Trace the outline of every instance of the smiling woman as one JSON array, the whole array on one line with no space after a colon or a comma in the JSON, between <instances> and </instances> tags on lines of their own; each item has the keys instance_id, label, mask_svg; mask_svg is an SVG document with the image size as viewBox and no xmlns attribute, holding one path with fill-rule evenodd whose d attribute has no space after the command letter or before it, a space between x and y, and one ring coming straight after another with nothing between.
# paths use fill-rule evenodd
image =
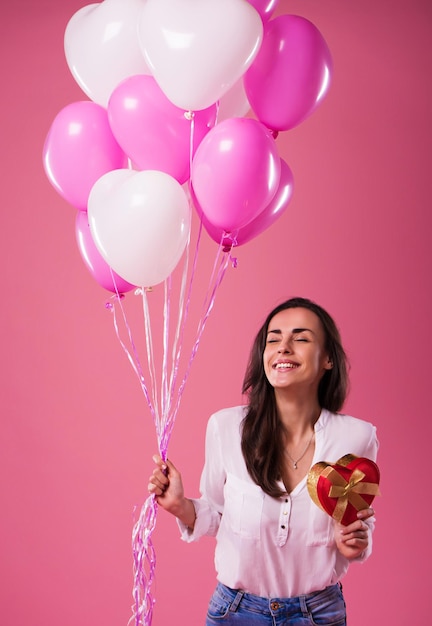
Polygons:
<instances>
[{"instance_id":1,"label":"smiling woman","mask_svg":"<svg viewBox=\"0 0 432 626\"><path fill-rule=\"evenodd\" d=\"M205 535L216 536L216 563L218 584L209 604L206 626L216 625L223 616L225 624L297 624L316 623L341 626L346 624L345 604L340 583L352 560L363 561L371 554L375 512L370 508L360 510L355 521L344 527L312 504L307 489L307 475L312 465L322 459L335 461L348 453L375 460L378 447L375 428L372 424L340 413L347 391L347 371L346 358L337 327L330 315L316 303L304 298L291 298L270 312L253 342L243 386L248 401L246 406L221 410L210 418L207 429L205 464L201 480L201 498L186 499L180 474L173 464L155 457L156 466L149 481L149 489L161 506L178 518L183 540L192 542Z\"/></svg>"},{"instance_id":2,"label":"smiling woman","mask_svg":"<svg viewBox=\"0 0 432 626\"><path fill-rule=\"evenodd\" d=\"M423 625L430 622L429 594L432 548L424 532L431 502L424 478L430 475L432 314L431 280L432 180L430 169L432 138L432 2L428 0L325 0L280 0L274 14L299 14L316 24L327 40L334 60L333 84L323 105L302 124L277 136L278 151L295 175L295 191L286 212L266 231L236 248L237 268L229 268L186 388L169 455L181 468L187 495L196 496L204 455L204 433L208 416L220 408L238 404L249 347L268 310L291 295L306 294L327 307L338 322L351 364L351 391L342 411L375 422L381 443L379 454L383 496L374 503L377 514L373 555L362 565L353 564L343 582L350 626ZM145 410L143 397L112 331L111 313L103 306L110 295L93 278L79 256L74 235L75 211L54 189L43 172L41 155L46 133L58 110L85 97L69 71L63 52L63 37L69 18L83 6L100 0L23 0L2 3L2 203L0 236L3 262L2 282L1 471L1 623L5 626L28 624L49 626L126 625L130 616L132 512L142 501L155 443L150 415ZM202 626L214 580L213 539L204 538L192 546L178 540L175 519L159 510L156 533L157 567L153 626ZM86 54L85 67L100 80L116 80L114 61L100 65L98 55ZM133 0L106 0L92 10L96 16L117 7L123 16ZM215 243L203 232L200 262L213 265ZM260 488L251 481L242 500L259 501ZM131 310L139 306L132 290L123 301ZM255 8L271 6L269 0L252 0ZM190 317L201 315L201 306L194 305ZM287 448L296 460L303 449ZM159 298L157 288L148 297Z\"/></svg>"},{"instance_id":3,"label":"smiling woman","mask_svg":"<svg viewBox=\"0 0 432 626\"><path fill-rule=\"evenodd\" d=\"M305 308L295 307L278 312L272 319L268 329L266 345L263 356L264 368L267 377L271 385L275 388L283 388L292 383L297 383L297 395L303 389L308 395L312 392L314 396L317 396L318 387L322 377L326 371L332 368L332 363L327 353L325 343L325 336L318 317L311 311Z\"/></svg>"}]
</instances>

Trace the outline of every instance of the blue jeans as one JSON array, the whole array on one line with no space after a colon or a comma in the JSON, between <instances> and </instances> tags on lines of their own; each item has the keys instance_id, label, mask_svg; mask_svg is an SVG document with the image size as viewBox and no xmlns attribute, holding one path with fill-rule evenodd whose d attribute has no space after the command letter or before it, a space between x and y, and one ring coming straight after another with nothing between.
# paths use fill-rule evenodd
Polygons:
<instances>
[{"instance_id":1,"label":"blue jeans","mask_svg":"<svg viewBox=\"0 0 432 626\"><path fill-rule=\"evenodd\" d=\"M294 598L264 598L229 588L219 583L210 601L207 615L206 626L214 626L218 625L231 626L346 626L346 609L340 583L333 585L323 590Z\"/></svg>"}]
</instances>

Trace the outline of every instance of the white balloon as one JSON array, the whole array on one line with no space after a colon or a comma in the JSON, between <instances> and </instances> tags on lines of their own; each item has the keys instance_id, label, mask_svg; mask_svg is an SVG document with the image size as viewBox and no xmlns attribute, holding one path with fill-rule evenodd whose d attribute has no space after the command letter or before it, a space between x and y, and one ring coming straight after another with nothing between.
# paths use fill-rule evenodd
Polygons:
<instances>
[{"instance_id":1,"label":"white balloon","mask_svg":"<svg viewBox=\"0 0 432 626\"><path fill-rule=\"evenodd\" d=\"M137 26L139 15L146 3L146 0L105 0L100 3L91 4L83 7L74 14L67 24L64 37L64 45L66 60L70 70L77 83L90 99L105 107L113 90L123 79L136 74L151 74L150 70L142 54L138 39Z\"/></svg>"},{"instance_id":2,"label":"white balloon","mask_svg":"<svg viewBox=\"0 0 432 626\"><path fill-rule=\"evenodd\" d=\"M261 46L263 34L263 24L259 14L246 0L147 0L140 17L138 28L138 36L143 53L153 76L166 96L177 106L186 110L199 110L209 107L223 96L249 68Z\"/></svg>"},{"instance_id":3,"label":"white balloon","mask_svg":"<svg viewBox=\"0 0 432 626\"><path fill-rule=\"evenodd\" d=\"M125 170L113 170L100 178L91 189L88 204L88 214L91 233L96 246L104 259L116 273L131 284L148 287L164 281L172 272L180 260L189 239L191 216L190 206L184 189L174 178L163 172L152 170L141 171Z\"/></svg>"}]
</instances>

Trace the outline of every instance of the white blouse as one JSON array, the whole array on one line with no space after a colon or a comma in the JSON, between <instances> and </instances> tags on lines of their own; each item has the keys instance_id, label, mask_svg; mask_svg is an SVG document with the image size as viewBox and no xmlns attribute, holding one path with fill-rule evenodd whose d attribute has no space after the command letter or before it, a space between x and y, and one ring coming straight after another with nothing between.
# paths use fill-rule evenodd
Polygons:
<instances>
[{"instance_id":1,"label":"white blouse","mask_svg":"<svg viewBox=\"0 0 432 626\"><path fill-rule=\"evenodd\" d=\"M246 408L241 406L222 410L211 416L207 426L205 463L200 484L201 498L193 500L197 516L193 532L179 522L183 540L195 541L204 535L216 536L215 566L218 580L227 586L265 597L293 597L322 589L340 580L346 573L349 563L337 550L333 534L333 520L312 501L308 492L305 477L289 495L278 498L269 497L252 480L247 471L241 449L241 424ZM312 465L319 461L333 463L348 453L376 460L378 447L376 429L372 424L353 417L323 410L315 426L315 451ZM368 548L358 560L365 560L371 552L372 545L371 536ZM374 517L367 520L371 535L374 527Z\"/></svg>"}]
</instances>

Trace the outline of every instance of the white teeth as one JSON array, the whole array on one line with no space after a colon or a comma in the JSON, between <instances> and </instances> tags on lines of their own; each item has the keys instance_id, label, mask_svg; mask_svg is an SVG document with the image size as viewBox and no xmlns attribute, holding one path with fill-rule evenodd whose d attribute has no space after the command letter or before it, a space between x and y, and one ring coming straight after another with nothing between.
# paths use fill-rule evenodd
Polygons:
<instances>
[{"instance_id":1,"label":"white teeth","mask_svg":"<svg viewBox=\"0 0 432 626\"><path fill-rule=\"evenodd\" d=\"M292 369L298 366L292 363L279 363L277 364L276 365L276 369Z\"/></svg>"}]
</instances>

